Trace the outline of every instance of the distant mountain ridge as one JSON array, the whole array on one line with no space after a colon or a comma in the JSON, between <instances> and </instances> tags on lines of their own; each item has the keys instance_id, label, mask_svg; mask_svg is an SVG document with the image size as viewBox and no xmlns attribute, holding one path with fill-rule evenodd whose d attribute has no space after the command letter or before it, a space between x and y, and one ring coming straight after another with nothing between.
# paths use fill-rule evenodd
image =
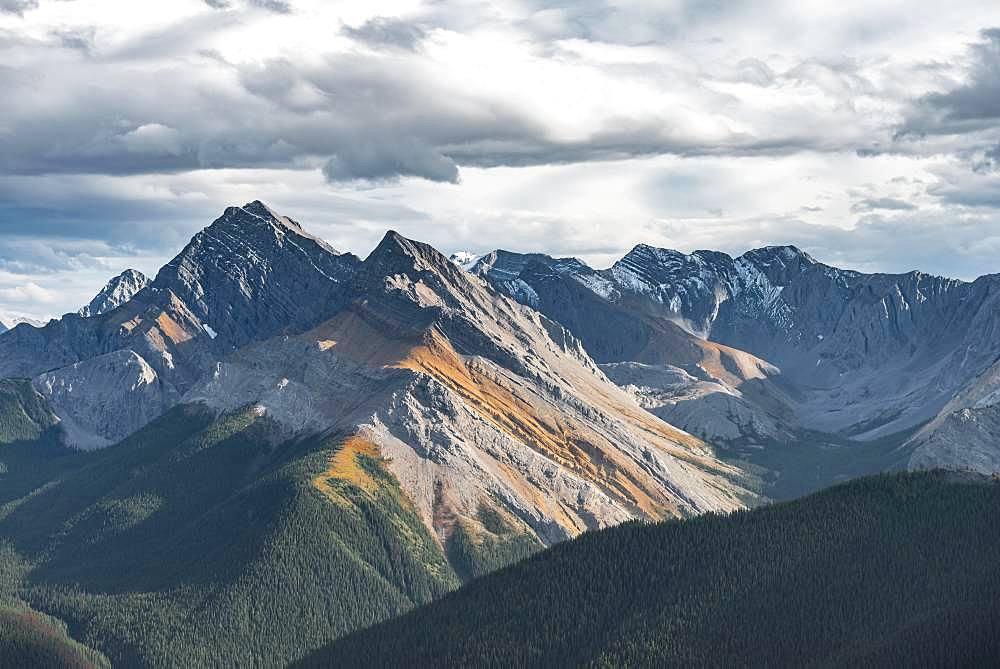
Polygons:
<instances>
[{"instance_id":1,"label":"distant mountain ridge","mask_svg":"<svg viewBox=\"0 0 1000 669\"><path fill-rule=\"evenodd\" d=\"M607 270L594 270L575 259L499 251L484 255L469 269L503 292L568 326L612 376L642 394L652 411L707 439L762 444L806 429L863 441L906 433L939 416L949 403L1000 358L1000 343L994 335L1000 325L1000 277L993 275L966 282L913 272L897 275L867 274L826 266L793 246L757 248L736 258L706 250L687 254L640 244ZM933 457L926 448L920 462L994 470L1000 467L1000 448L967 460L957 448ZM712 345L730 347L721 357L724 369L711 369ZM750 376L741 380L749 360L735 351L754 357ZM992 439L991 430L978 438Z\"/></svg>"}]
</instances>

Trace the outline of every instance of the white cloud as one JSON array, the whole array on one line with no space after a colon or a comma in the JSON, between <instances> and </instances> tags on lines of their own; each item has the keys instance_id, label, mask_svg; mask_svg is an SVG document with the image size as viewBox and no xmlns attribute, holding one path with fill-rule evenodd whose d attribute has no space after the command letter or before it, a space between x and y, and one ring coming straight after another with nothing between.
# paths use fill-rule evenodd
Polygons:
<instances>
[{"instance_id":1,"label":"white cloud","mask_svg":"<svg viewBox=\"0 0 1000 669\"><path fill-rule=\"evenodd\" d=\"M41 286L31 280L30 282L6 288L0 288L0 299L8 302L47 305L55 302L57 298L54 292Z\"/></svg>"},{"instance_id":2,"label":"white cloud","mask_svg":"<svg viewBox=\"0 0 1000 669\"><path fill-rule=\"evenodd\" d=\"M262 197L336 244L364 255L389 226L445 249L506 247L582 256L602 265L640 241L686 249L705 247L737 252L758 243L795 242L825 259L871 270L923 269L966 276L990 270L1000 201L1000 176L993 157L1000 132L991 118L978 118L970 133L939 121L958 102L991 100L991 27L1000 25L1000 7L969 0L938 3L891 0L798 1L586 0L575 2L448 0L323 0L139 3L129 0L9 3L0 14L0 83L8 93L0 113L0 268L23 278L0 283L0 308L43 315L75 309L111 275L133 264L148 274L226 206ZM918 126L926 131L920 139L894 140L894 132Z\"/></svg>"}]
</instances>

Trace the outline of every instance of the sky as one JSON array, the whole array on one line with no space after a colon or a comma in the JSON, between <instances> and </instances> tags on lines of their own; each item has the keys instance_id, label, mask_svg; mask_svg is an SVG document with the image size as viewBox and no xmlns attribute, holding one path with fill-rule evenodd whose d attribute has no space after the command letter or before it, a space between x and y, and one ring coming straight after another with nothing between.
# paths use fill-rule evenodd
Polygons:
<instances>
[{"instance_id":1,"label":"sky","mask_svg":"<svg viewBox=\"0 0 1000 669\"><path fill-rule=\"evenodd\" d=\"M1000 271L1000 4L992 0L563 0L347 0L0 0L0 320L50 318L85 305L106 280L130 266L151 275L228 206L259 198L341 249L365 256L389 228L445 251L506 249L576 256L604 268L639 242L686 251L707 248L736 254L766 244L796 244L826 263L866 271L922 271L965 279Z\"/></svg>"}]
</instances>

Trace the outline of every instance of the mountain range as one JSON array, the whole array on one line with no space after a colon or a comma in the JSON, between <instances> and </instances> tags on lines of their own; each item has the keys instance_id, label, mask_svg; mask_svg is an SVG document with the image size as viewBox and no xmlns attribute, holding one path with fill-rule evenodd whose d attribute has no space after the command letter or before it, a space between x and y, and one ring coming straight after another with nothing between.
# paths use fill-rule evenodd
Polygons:
<instances>
[{"instance_id":1,"label":"mountain range","mask_svg":"<svg viewBox=\"0 0 1000 669\"><path fill-rule=\"evenodd\" d=\"M861 454L869 444L886 451L885 465L970 467L988 473L1000 468L995 429L997 398L993 393L1000 348L998 333L1000 276L990 274L970 283L912 272L905 274L866 274L829 267L792 246L760 248L736 258L718 252L700 251L689 254L639 245L607 270L593 270L577 260L499 251L480 257L469 268L499 290L568 326L611 379L634 391L650 411L712 443L749 453L777 445L820 441Z\"/></svg>"},{"instance_id":2,"label":"mountain range","mask_svg":"<svg viewBox=\"0 0 1000 669\"><path fill-rule=\"evenodd\" d=\"M963 282L919 274L869 275L828 267L793 247L766 247L736 257L701 250L690 255L639 245L609 269L596 271L577 259L501 251L451 256L390 230L365 260L334 249L289 218L256 201L226 210L150 280L132 269L114 277L87 307L37 328L23 323L0 335L0 537L1 598L64 620L73 638L128 666L281 665L334 639L426 604L462 584L584 533L634 521L660 521L739 511L862 474L943 466L991 473L1000 468L1000 340L995 337L998 276ZM277 630L275 619L297 622Z\"/></svg>"}]
</instances>

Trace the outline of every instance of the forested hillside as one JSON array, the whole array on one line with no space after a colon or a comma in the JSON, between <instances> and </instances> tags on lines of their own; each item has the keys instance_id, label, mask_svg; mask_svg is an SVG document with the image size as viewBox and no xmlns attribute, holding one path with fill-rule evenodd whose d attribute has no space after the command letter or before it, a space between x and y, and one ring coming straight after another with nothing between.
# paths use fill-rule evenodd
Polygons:
<instances>
[{"instance_id":1,"label":"forested hillside","mask_svg":"<svg viewBox=\"0 0 1000 669\"><path fill-rule=\"evenodd\" d=\"M33 406L30 388L15 386L18 391L0 395L6 410L0 422L12 437L0 441L0 584L0 603L22 601L67 623L71 637L104 653L116 666L281 666L346 633L391 618L460 586L461 581L525 556L538 549L484 508L481 527L453 534L454 540L443 548L423 524L376 453L355 449L341 434L290 441L277 432L273 422L252 407L217 418L204 408L181 405L119 445L91 454L75 454L32 438L31 424L44 421L44 405ZM34 411L37 422L24 419Z\"/></svg>"},{"instance_id":2,"label":"forested hillside","mask_svg":"<svg viewBox=\"0 0 1000 669\"><path fill-rule=\"evenodd\" d=\"M430 606L346 638L311 657L303 666L869 666L995 666L1000 646L1000 482L958 474L933 472L879 476L854 481L796 501L729 515L711 515L653 525L634 523L585 535L476 582Z\"/></svg>"},{"instance_id":3,"label":"forested hillside","mask_svg":"<svg viewBox=\"0 0 1000 669\"><path fill-rule=\"evenodd\" d=\"M50 617L23 606L0 604L0 665L8 669L103 669L110 666L106 658L99 653L76 642L67 636L65 626Z\"/></svg>"}]
</instances>

